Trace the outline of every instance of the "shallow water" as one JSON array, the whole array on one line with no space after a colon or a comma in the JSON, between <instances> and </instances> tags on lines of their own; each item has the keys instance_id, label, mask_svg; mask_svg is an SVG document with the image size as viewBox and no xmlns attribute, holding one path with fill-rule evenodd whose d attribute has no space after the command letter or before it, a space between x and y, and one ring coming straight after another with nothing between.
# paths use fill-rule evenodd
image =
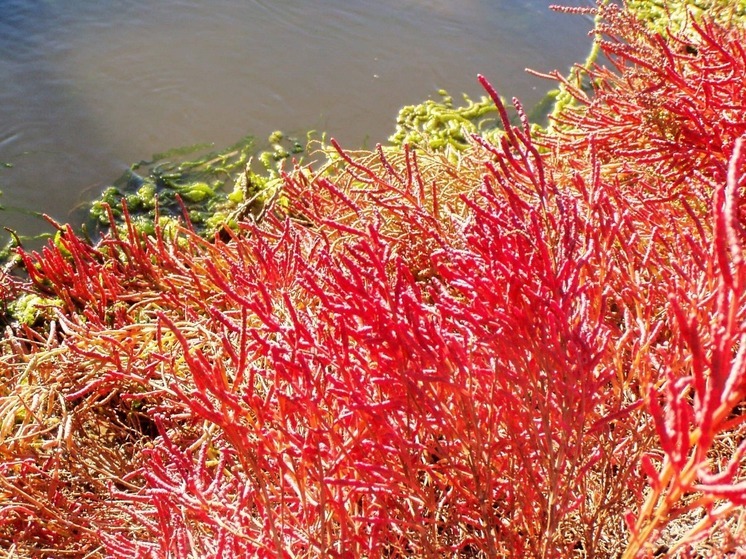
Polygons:
<instances>
[{"instance_id":1,"label":"shallow water","mask_svg":"<svg viewBox=\"0 0 746 559\"><path fill-rule=\"evenodd\" d=\"M0 188L3 192L0 225L31 234L48 229L41 220L12 208L34 209L66 222L76 204L95 196L133 163L174 147L210 142L220 149L251 133L262 139L275 129L299 133L309 129L323 130L349 148L384 141L392 132L399 107L436 96L437 89L479 97L482 93L475 79L478 72L486 75L505 97L517 96L529 107L553 84L524 73L525 66L541 71L566 70L572 63L583 59L590 45L588 18L550 12L551 0L209 0L120 0L111 3L92 0L0 0Z\"/></svg>"}]
</instances>

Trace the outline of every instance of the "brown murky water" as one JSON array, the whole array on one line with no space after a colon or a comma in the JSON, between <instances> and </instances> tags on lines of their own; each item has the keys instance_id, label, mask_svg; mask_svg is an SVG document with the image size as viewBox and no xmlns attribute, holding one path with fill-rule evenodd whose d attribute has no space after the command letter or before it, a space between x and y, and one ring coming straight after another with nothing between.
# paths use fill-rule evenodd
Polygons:
<instances>
[{"instance_id":1,"label":"brown murky water","mask_svg":"<svg viewBox=\"0 0 746 559\"><path fill-rule=\"evenodd\" d=\"M395 115L401 106L437 96L438 89L480 97L476 74L485 74L506 97L518 96L527 107L538 101L552 84L524 73L526 66L542 71L565 68L584 57L590 45L590 20L549 11L550 0L121 0L113 3L94 0L0 0L0 200L0 225L31 234L45 229L41 220L12 208L32 209L65 221L80 201L94 196L134 162L171 148L207 142L223 148L250 133L262 139L275 129L298 133L310 129L323 130L349 148L385 140L394 130ZM587 6L589 1L566 3Z\"/></svg>"}]
</instances>

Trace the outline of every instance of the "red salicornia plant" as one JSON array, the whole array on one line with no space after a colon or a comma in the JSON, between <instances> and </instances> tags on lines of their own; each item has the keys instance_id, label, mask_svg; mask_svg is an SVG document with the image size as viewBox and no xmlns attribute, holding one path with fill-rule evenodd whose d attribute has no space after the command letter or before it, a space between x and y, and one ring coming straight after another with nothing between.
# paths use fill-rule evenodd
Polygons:
<instances>
[{"instance_id":1,"label":"red salicornia plant","mask_svg":"<svg viewBox=\"0 0 746 559\"><path fill-rule=\"evenodd\" d=\"M564 82L574 101L561 107L550 130L533 131L517 101L518 126L487 78L479 79L496 104L503 131L497 143L476 135L459 155L405 147L348 152L332 141L323 171L299 166L284 176L283 191L254 219L206 240L185 227L157 227L153 237L137 231L127 217L93 247L66 226L43 252L22 254L28 279L2 277L1 294L7 305L32 300L39 316L29 325L9 324L3 341L0 452L0 545L17 556L352 558L620 557L726 555L743 551L744 459L744 286L742 189L746 174L746 64L744 30L698 19L681 32L657 36L624 7L599 5L597 34L608 65L588 68L591 93Z\"/></svg>"},{"instance_id":2,"label":"red salicornia plant","mask_svg":"<svg viewBox=\"0 0 746 559\"><path fill-rule=\"evenodd\" d=\"M708 20L692 20L684 32L663 37L646 30L631 14L615 6L602 7L601 47L615 69L595 68L589 72L595 90L590 97L568 84L576 99L576 107L559 114L559 133L547 141L563 160L568 150L590 152L608 178L604 195L614 199L609 218L624 221L624 248L621 252L627 269L613 295L628 315L620 325L624 332L619 350L630 353L631 367L625 373L643 398L655 422L660 447L647 450L641 462L651 486L639 511L630 511L631 541L624 557L634 557L679 515L690 515L679 527L678 545L669 547L671 553L707 533L707 529L718 522L733 522L740 517L744 498L741 418L744 389L742 362L743 308L742 259L743 211L740 196L745 178L741 143L746 133L746 95L743 87L746 64L743 27L723 28Z\"/></svg>"}]
</instances>

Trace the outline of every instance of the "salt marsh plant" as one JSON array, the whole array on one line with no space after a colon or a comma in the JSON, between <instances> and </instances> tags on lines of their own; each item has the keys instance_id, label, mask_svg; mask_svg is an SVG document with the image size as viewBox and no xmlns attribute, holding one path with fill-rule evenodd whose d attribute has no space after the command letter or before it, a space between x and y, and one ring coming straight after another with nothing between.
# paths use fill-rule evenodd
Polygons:
<instances>
[{"instance_id":1,"label":"salt marsh plant","mask_svg":"<svg viewBox=\"0 0 746 559\"><path fill-rule=\"evenodd\" d=\"M2 276L3 302L31 293L40 312L25 325L8 317L1 358L0 543L16 555L94 557L344 557L397 558L736 556L744 549L744 470L745 323L742 192L746 175L745 29L704 15L667 34L655 33L629 9L600 3L596 38L607 63L586 69L592 92L561 84L574 99L555 112L555 125L545 132L533 128L516 100L517 126L492 84L479 77L500 123L501 133L465 134L458 150L444 151L426 141L352 152L331 141L324 167L298 166L282 175L282 195L271 197L262 211L213 237L200 236L185 222L165 228L156 218L151 235L134 225L124 204L120 218L104 206L111 228L95 246L61 224L56 241L37 253L21 252L27 277Z\"/></svg>"}]
</instances>

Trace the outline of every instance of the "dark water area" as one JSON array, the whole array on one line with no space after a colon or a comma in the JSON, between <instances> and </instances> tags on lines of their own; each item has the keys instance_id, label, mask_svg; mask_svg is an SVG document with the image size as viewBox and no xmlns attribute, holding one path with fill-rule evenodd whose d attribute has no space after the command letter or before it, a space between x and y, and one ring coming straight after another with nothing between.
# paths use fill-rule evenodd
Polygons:
<instances>
[{"instance_id":1,"label":"dark water area","mask_svg":"<svg viewBox=\"0 0 746 559\"><path fill-rule=\"evenodd\" d=\"M210 142L219 150L250 134L264 139L275 129L302 135L305 130L323 130L349 148L375 145L393 133L399 107L438 97L437 89L445 89L457 99L462 91L476 99L483 94L475 78L479 72L487 76L505 97L517 96L530 108L553 84L525 73L526 66L540 71L563 70L584 58L590 46L591 21L583 16L560 14L550 10L551 0L122 0L0 0L0 191L0 225L28 235L50 230L43 221L19 209L46 213L60 221L68 221L75 207L96 195L125 171L130 164L179 146ZM571 5L589 5L589 1L567 3Z\"/></svg>"}]
</instances>

